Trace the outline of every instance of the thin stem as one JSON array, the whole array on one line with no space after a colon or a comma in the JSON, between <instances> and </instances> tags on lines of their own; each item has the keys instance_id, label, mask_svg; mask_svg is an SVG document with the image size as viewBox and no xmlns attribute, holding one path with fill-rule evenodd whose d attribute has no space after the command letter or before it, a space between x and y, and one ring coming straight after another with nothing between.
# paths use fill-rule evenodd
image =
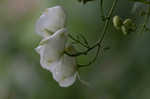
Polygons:
<instances>
[{"instance_id":1,"label":"thin stem","mask_svg":"<svg viewBox=\"0 0 150 99\"><path fill-rule=\"evenodd\" d=\"M140 34L144 32L149 19L150 9L150 5L148 5L147 11L145 16L144 23L142 25L140 32L139 31Z\"/></svg>"},{"instance_id":2,"label":"thin stem","mask_svg":"<svg viewBox=\"0 0 150 99\"><path fill-rule=\"evenodd\" d=\"M88 66L95 62L98 56L100 51L101 45L107 32L108 27L110 22L110 18L111 18L113 12L118 0L114 0L114 1L110 10L107 17L109 18L106 20L104 28L103 33L101 37L95 45L93 45L92 49L98 46L98 49L96 55L92 61L91 61L87 64L82 65L78 65L79 67L83 67Z\"/></svg>"},{"instance_id":3,"label":"thin stem","mask_svg":"<svg viewBox=\"0 0 150 99\"><path fill-rule=\"evenodd\" d=\"M102 20L103 22L105 20L105 16L103 6L103 0L97 0L99 1L101 14Z\"/></svg>"},{"instance_id":4,"label":"thin stem","mask_svg":"<svg viewBox=\"0 0 150 99\"><path fill-rule=\"evenodd\" d=\"M71 35L69 34L68 36L74 41L78 43L84 47L86 48L90 48L88 46L83 43L79 40L78 40Z\"/></svg>"},{"instance_id":5,"label":"thin stem","mask_svg":"<svg viewBox=\"0 0 150 99\"><path fill-rule=\"evenodd\" d=\"M86 55L93 49L98 46L101 46L102 43L107 32L107 31L110 21L112 15L115 7L118 1L119 0L114 0L111 8L108 14L107 18L105 22L105 24L102 35L100 38L95 44L88 48L84 51L73 54L71 54L67 52L64 53L68 55L74 57L82 55Z\"/></svg>"},{"instance_id":6,"label":"thin stem","mask_svg":"<svg viewBox=\"0 0 150 99\"><path fill-rule=\"evenodd\" d=\"M118 1L119 0L114 0L111 8L108 14L107 19L105 23L105 24L102 36L101 37L98 42L98 44L102 45L100 44L102 43L107 32L107 29L109 25L111 17L113 13L115 7Z\"/></svg>"},{"instance_id":7,"label":"thin stem","mask_svg":"<svg viewBox=\"0 0 150 99\"><path fill-rule=\"evenodd\" d=\"M95 62L99 54L100 50L100 46L98 46L97 51L95 56L89 63L85 64L78 64L79 69L81 67L85 67L90 65Z\"/></svg>"}]
</instances>

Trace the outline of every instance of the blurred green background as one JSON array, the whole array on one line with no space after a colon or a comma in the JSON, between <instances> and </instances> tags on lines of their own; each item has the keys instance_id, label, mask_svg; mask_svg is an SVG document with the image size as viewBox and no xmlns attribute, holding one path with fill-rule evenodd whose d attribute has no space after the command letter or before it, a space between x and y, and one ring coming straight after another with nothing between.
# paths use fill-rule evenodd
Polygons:
<instances>
[{"instance_id":1,"label":"blurred green background","mask_svg":"<svg viewBox=\"0 0 150 99\"><path fill-rule=\"evenodd\" d=\"M0 0L0 99L150 99L150 48L149 44L150 40L150 33L146 32L142 34L133 33L125 37L121 32L117 32L112 26L108 31L107 37L105 39L104 46L110 46L111 49L103 53L91 67L83 68L79 70L80 75L82 79L90 83L90 86L84 86L78 79L72 87L65 88L61 88L52 78L51 73L41 68L39 61L40 59L39 55L35 52L34 48L38 45L41 38L35 32L35 25L36 21L45 8L51 7L57 5L63 5L68 15L68 23L67 27L69 32L75 34L81 33L86 36L91 44L95 42L99 37L103 28L104 23L101 20L100 16L100 12L98 4L98 0L92 2L88 2L85 6L76 0ZM129 2L126 0L119 0L119 2L115 13L123 18L126 18L132 16L131 11L133 3ZM112 3L112 0L104 0L105 11L108 12L109 8ZM88 57L82 57L78 60L81 62L88 62L93 55L93 51ZM137 22L140 23L142 18L138 18Z\"/></svg>"}]
</instances>

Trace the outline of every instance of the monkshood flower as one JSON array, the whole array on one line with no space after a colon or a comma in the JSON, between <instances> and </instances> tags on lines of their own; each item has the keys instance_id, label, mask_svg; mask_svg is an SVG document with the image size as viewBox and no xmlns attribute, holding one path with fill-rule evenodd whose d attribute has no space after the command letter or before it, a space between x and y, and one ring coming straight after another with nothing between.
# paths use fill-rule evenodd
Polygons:
<instances>
[{"instance_id":1,"label":"monkshood flower","mask_svg":"<svg viewBox=\"0 0 150 99\"><path fill-rule=\"evenodd\" d=\"M60 6L54 6L56 7L48 8L46 9L42 15L41 15L36 24L36 33L37 33L43 37L46 37L53 34L54 33L58 30L65 27L66 21L66 15L64 9Z\"/></svg>"},{"instance_id":2,"label":"monkshood flower","mask_svg":"<svg viewBox=\"0 0 150 99\"><path fill-rule=\"evenodd\" d=\"M43 68L47 69L51 69L52 65L51 67L50 65L61 57L64 51L67 39L66 31L67 30L63 28L63 29L58 30L57 32L50 36L46 37L41 41L39 45L36 49L36 51L40 54L41 58L40 62Z\"/></svg>"},{"instance_id":3,"label":"monkshood flower","mask_svg":"<svg viewBox=\"0 0 150 99\"><path fill-rule=\"evenodd\" d=\"M76 79L77 74L78 74L77 72L76 61L74 57L70 57L70 56L64 54L60 59L60 60L57 61L56 66L53 70L52 73L53 74L53 78L58 82L60 86L65 87L72 85L75 81ZM70 51L72 51L71 49Z\"/></svg>"},{"instance_id":4,"label":"monkshood flower","mask_svg":"<svg viewBox=\"0 0 150 99\"><path fill-rule=\"evenodd\" d=\"M43 68L51 72L54 79L58 82L61 87L67 87L71 85L75 82L77 74L76 60L75 57L71 57L65 54L64 55L64 51L67 51L71 53L74 52L74 48L69 44L69 45L67 44L68 34L66 28L64 28L66 20L65 19L65 14L63 8L59 6L55 6L57 7L48 8L48 12L44 12L44 18L46 18L46 19L40 18L37 23L36 26L36 30L38 33L39 34L44 37L42 41L41 41L39 45L36 49L37 53L41 54L40 55L40 63ZM37 28L39 27L40 29ZM62 19L61 17L62 15ZM43 22L41 21L43 20ZM51 33L52 31L52 35ZM46 13L48 14L45 14ZM51 17L48 17L49 16ZM46 20L47 18L47 21Z\"/></svg>"}]
</instances>

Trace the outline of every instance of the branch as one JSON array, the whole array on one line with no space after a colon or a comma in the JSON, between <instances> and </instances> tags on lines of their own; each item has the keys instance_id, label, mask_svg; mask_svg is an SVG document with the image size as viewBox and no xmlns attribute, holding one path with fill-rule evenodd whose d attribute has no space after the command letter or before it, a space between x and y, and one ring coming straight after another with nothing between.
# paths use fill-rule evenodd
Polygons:
<instances>
[{"instance_id":1,"label":"branch","mask_svg":"<svg viewBox=\"0 0 150 99\"><path fill-rule=\"evenodd\" d=\"M85 67L90 65L95 62L99 54L100 50L100 46L98 46L97 51L95 56L89 63L85 64L78 64L79 69L81 67Z\"/></svg>"},{"instance_id":2,"label":"branch","mask_svg":"<svg viewBox=\"0 0 150 99\"><path fill-rule=\"evenodd\" d=\"M149 20L150 12L150 4L147 8L147 11L145 16L144 23L143 23L140 31L139 32L140 34L144 32L146 28L146 26Z\"/></svg>"},{"instance_id":3,"label":"branch","mask_svg":"<svg viewBox=\"0 0 150 99\"><path fill-rule=\"evenodd\" d=\"M118 1L119 0L114 0L112 5L111 9L110 9L107 17L108 17L105 22L105 23L102 35L98 41L93 45L91 47L87 48L87 50L73 54L71 54L67 52L64 53L66 54L73 57L84 55L86 55L92 50L96 47L99 46L101 46L102 43L107 32L107 31L110 21L112 15L116 5Z\"/></svg>"}]
</instances>

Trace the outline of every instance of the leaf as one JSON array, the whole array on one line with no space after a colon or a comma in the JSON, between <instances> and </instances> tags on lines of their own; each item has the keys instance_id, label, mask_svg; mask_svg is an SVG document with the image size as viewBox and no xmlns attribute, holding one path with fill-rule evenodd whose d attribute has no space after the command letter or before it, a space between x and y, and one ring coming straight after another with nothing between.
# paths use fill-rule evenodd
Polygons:
<instances>
[{"instance_id":1,"label":"leaf","mask_svg":"<svg viewBox=\"0 0 150 99\"><path fill-rule=\"evenodd\" d=\"M84 43L88 46L89 46L89 44L85 36L81 34L78 36L80 36Z\"/></svg>"}]
</instances>

